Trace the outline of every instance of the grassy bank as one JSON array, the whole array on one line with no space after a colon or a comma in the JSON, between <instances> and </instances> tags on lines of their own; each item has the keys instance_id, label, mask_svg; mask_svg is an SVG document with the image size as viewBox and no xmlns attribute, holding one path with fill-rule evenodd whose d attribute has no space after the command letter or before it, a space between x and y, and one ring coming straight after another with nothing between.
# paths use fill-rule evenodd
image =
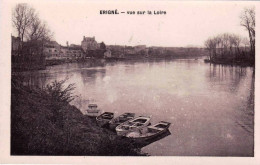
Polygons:
<instances>
[{"instance_id":1,"label":"grassy bank","mask_svg":"<svg viewBox=\"0 0 260 165\"><path fill-rule=\"evenodd\" d=\"M95 120L83 115L76 107L70 105L69 102L73 97L71 97L71 91L73 90L73 86L66 88L62 88L62 82L56 82L43 89L22 85L22 84L19 78L12 77L11 106L11 155L100 155L98 156L107 155L117 156L124 155L142 155L139 149L135 147L129 140L118 137L114 132L97 126Z\"/></svg>"}]
</instances>

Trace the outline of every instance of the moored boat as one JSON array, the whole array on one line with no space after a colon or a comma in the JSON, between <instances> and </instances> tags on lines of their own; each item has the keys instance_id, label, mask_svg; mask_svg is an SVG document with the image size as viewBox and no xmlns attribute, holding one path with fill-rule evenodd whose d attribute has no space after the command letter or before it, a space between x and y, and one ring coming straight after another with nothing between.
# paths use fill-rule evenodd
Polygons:
<instances>
[{"instance_id":1,"label":"moored boat","mask_svg":"<svg viewBox=\"0 0 260 165\"><path fill-rule=\"evenodd\" d=\"M149 140L158 136L166 132L170 126L171 124L171 123L163 121L160 121L160 122L154 125L145 127L145 128L137 130L137 131L127 133L125 136L129 138L131 138L137 141L142 141Z\"/></svg>"},{"instance_id":2,"label":"moored boat","mask_svg":"<svg viewBox=\"0 0 260 165\"><path fill-rule=\"evenodd\" d=\"M149 124L150 124L151 117L142 116L138 116L140 117L137 117L133 119L127 121L117 126L116 129L117 135L122 136L123 136L130 132L137 131L145 127Z\"/></svg>"},{"instance_id":3,"label":"moored boat","mask_svg":"<svg viewBox=\"0 0 260 165\"><path fill-rule=\"evenodd\" d=\"M114 129L119 125L129 120L134 118L135 117L135 113L125 113L113 119L109 122L109 127L110 129Z\"/></svg>"},{"instance_id":4,"label":"moored boat","mask_svg":"<svg viewBox=\"0 0 260 165\"><path fill-rule=\"evenodd\" d=\"M114 113L110 112L105 112L100 115L96 117L96 119L98 126L102 127L109 123L110 120L114 118Z\"/></svg>"},{"instance_id":5,"label":"moored boat","mask_svg":"<svg viewBox=\"0 0 260 165\"><path fill-rule=\"evenodd\" d=\"M101 110L96 107L98 107L97 104L90 104L89 103L88 108L86 111L86 115L92 117L97 117L99 114L100 116Z\"/></svg>"}]
</instances>

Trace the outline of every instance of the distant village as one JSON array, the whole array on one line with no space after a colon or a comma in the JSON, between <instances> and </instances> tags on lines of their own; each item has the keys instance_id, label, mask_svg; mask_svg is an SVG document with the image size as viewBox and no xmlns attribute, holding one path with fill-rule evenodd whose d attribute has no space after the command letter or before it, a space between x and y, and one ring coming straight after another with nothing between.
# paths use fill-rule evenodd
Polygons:
<instances>
[{"instance_id":1,"label":"distant village","mask_svg":"<svg viewBox=\"0 0 260 165\"><path fill-rule=\"evenodd\" d=\"M190 56L194 56L192 57L207 55L207 52L205 48L185 47L186 48L178 47L148 47L145 45L130 46L112 45L107 45L103 42L99 43L96 41L95 37L87 37L83 36L81 43L81 45L71 44L67 41L66 47L55 41L41 41L41 40L25 42L21 43L20 38L12 36L12 49L11 53L13 66L16 66L22 61L28 63L28 62L32 64L44 67L43 65L53 64L60 63L56 61L81 61L85 59L131 59L154 58L181 57ZM25 66L18 65L20 68ZM20 48L22 44L22 49Z\"/></svg>"}]
</instances>

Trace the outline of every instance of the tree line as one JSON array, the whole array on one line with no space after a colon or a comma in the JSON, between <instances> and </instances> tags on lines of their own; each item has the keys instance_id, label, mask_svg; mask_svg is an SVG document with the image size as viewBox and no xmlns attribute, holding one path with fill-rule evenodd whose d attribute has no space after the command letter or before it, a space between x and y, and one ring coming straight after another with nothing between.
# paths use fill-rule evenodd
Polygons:
<instances>
[{"instance_id":1,"label":"tree line","mask_svg":"<svg viewBox=\"0 0 260 165\"><path fill-rule=\"evenodd\" d=\"M228 59L234 62L234 61L249 60L254 61L255 53L255 11L254 7L251 8L245 8L240 17L240 25L244 27L248 32L249 39L248 41L248 38L243 38L240 36L236 34L232 34L228 33L220 34L216 36L208 38L205 42L206 49L209 51L209 60L213 62L219 60L226 60Z\"/></svg>"}]
</instances>

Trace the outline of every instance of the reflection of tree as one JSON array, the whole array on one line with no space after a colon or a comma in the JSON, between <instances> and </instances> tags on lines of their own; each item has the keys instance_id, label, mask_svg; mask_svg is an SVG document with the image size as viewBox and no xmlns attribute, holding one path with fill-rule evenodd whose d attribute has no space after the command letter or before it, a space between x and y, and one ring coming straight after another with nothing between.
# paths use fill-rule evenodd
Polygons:
<instances>
[{"instance_id":1,"label":"reflection of tree","mask_svg":"<svg viewBox=\"0 0 260 165\"><path fill-rule=\"evenodd\" d=\"M25 73L21 73L14 75L12 75L12 79L14 76L16 79L18 75L20 82L24 85L28 87L33 88L37 87L42 88L46 85L46 80L48 76L48 73L31 72L23 72Z\"/></svg>"},{"instance_id":2,"label":"reflection of tree","mask_svg":"<svg viewBox=\"0 0 260 165\"><path fill-rule=\"evenodd\" d=\"M250 93L247 99L246 104L245 106L239 107L238 108L238 116L236 118L236 124L237 124L251 135L253 136L254 130L254 111L254 102L255 86L254 88L255 82L255 74L253 70L252 79L251 77Z\"/></svg>"},{"instance_id":3,"label":"reflection of tree","mask_svg":"<svg viewBox=\"0 0 260 165\"><path fill-rule=\"evenodd\" d=\"M83 82L83 84L90 83L95 83L95 81L97 77L97 76L101 76L101 78L104 78L106 74L106 69L104 68L100 69L96 69L92 68L94 69L82 69L80 72L81 77Z\"/></svg>"},{"instance_id":4,"label":"reflection of tree","mask_svg":"<svg viewBox=\"0 0 260 165\"><path fill-rule=\"evenodd\" d=\"M254 129L254 100L255 96L254 98L255 94L255 72L253 71L252 77L251 81L250 94L247 101L247 114L246 112L247 116L251 119L247 121L251 122L249 123L249 127L252 129Z\"/></svg>"},{"instance_id":5,"label":"reflection of tree","mask_svg":"<svg viewBox=\"0 0 260 165\"><path fill-rule=\"evenodd\" d=\"M230 91L235 93L240 85L241 80L242 80L246 77L247 73L247 69L246 67L232 66L220 65L212 64L214 65L210 65L209 72L209 76L210 82L214 83L217 82L225 82L229 83L228 86Z\"/></svg>"}]
</instances>

